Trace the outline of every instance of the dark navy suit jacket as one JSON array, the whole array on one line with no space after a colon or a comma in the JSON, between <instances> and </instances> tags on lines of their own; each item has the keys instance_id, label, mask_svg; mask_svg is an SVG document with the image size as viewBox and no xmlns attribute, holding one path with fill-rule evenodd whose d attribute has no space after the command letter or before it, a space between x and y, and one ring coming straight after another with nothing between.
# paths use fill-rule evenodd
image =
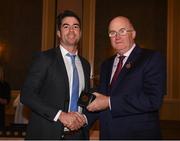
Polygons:
<instances>
[{"instance_id":1,"label":"dark navy suit jacket","mask_svg":"<svg viewBox=\"0 0 180 141\"><path fill-rule=\"evenodd\" d=\"M98 91L106 95L110 96L111 109L104 110L98 113L94 113L94 115L88 116L88 121L90 126L97 117L98 116L100 124L100 139L158 139L162 136L160 134L159 117L158 112L162 104L163 98L166 88L166 67L164 59L160 53L145 49L140 48L136 46L131 53L128 59L122 69L119 75L115 85L111 87L109 85L112 69L113 63L115 56L108 59L103 63L101 67L100 78L100 85Z\"/></svg>"}]
</instances>

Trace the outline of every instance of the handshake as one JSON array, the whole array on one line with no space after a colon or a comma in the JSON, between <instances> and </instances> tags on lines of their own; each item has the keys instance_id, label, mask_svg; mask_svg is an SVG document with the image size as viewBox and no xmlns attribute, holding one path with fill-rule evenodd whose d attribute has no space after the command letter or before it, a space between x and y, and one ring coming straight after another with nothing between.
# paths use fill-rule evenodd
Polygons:
<instances>
[{"instance_id":1,"label":"handshake","mask_svg":"<svg viewBox=\"0 0 180 141\"><path fill-rule=\"evenodd\" d=\"M102 94L95 92L94 93L88 92L82 92L78 100L78 105L82 107L82 108L86 108L87 110L91 112L103 110L108 108L109 106L109 96L106 96ZM59 119L61 123L62 122L64 126L73 131L73 130L77 130L83 126L87 123L87 120L86 116L78 112L71 112L65 113L67 112L61 112Z\"/></svg>"}]
</instances>

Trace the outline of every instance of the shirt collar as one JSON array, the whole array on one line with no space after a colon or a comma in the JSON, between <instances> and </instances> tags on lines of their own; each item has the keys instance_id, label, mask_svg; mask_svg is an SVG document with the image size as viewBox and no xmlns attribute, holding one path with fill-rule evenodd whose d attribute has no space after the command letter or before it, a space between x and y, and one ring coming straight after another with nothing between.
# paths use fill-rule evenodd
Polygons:
<instances>
[{"instance_id":1,"label":"shirt collar","mask_svg":"<svg viewBox=\"0 0 180 141\"><path fill-rule=\"evenodd\" d=\"M123 56L128 57L129 57L129 56L134 48L135 48L136 44L134 43L132 47L125 53L124 52ZM121 55L117 54L117 58L118 57Z\"/></svg>"},{"instance_id":2,"label":"shirt collar","mask_svg":"<svg viewBox=\"0 0 180 141\"><path fill-rule=\"evenodd\" d=\"M71 53L66 50L62 45L59 45L62 55L65 56L69 53L70 55ZM74 54L77 55L78 55L78 51Z\"/></svg>"}]
</instances>

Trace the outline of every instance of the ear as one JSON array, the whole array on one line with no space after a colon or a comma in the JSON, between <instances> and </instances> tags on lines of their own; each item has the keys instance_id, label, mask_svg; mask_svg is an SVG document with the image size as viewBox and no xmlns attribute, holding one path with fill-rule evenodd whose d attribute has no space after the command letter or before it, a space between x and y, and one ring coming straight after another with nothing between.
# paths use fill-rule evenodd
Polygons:
<instances>
[{"instance_id":1,"label":"ear","mask_svg":"<svg viewBox=\"0 0 180 141\"><path fill-rule=\"evenodd\" d=\"M59 38L61 37L60 32L58 29L57 33L56 33Z\"/></svg>"},{"instance_id":2,"label":"ear","mask_svg":"<svg viewBox=\"0 0 180 141\"><path fill-rule=\"evenodd\" d=\"M80 39L82 35L82 34L81 30L80 33Z\"/></svg>"},{"instance_id":3,"label":"ear","mask_svg":"<svg viewBox=\"0 0 180 141\"><path fill-rule=\"evenodd\" d=\"M136 36L136 31L135 30L132 32L132 36L134 40Z\"/></svg>"}]
</instances>

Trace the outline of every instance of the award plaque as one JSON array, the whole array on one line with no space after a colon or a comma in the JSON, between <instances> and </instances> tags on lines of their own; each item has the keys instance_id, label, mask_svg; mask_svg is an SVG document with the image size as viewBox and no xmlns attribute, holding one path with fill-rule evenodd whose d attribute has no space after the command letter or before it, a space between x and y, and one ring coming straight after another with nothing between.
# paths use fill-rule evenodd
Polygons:
<instances>
[{"instance_id":1,"label":"award plaque","mask_svg":"<svg viewBox=\"0 0 180 141\"><path fill-rule=\"evenodd\" d=\"M96 96L89 92L82 92L78 100L78 105L82 107L85 107L89 105L96 97Z\"/></svg>"}]
</instances>

